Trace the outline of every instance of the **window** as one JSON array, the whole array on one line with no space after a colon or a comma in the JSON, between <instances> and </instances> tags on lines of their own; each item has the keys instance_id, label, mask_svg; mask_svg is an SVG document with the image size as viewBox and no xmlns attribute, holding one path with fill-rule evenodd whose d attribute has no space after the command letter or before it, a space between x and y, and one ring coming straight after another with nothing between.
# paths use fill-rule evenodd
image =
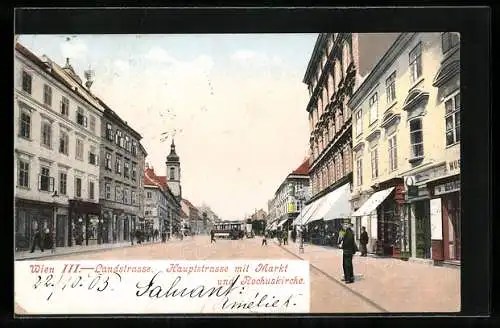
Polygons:
<instances>
[{"instance_id":1,"label":"window","mask_svg":"<svg viewBox=\"0 0 500 328\"><path fill-rule=\"evenodd\" d=\"M356 136L362 135L361 134L363 130L362 119L362 109L360 109L356 112L355 117L356 117L355 122Z\"/></svg>"},{"instance_id":2,"label":"window","mask_svg":"<svg viewBox=\"0 0 500 328\"><path fill-rule=\"evenodd\" d=\"M28 113L24 111L21 112L20 123L20 136L25 138L30 139L31 125L31 115Z\"/></svg>"},{"instance_id":3,"label":"window","mask_svg":"<svg viewBox=\"0 0 500 328\"><path fill-rule=\"evenodd\" d=\"M137 154L137 143L134 139L134 141L132 141L132 153L135 157Z\"/></svg>"},{"instance_id":4,"label":"window","mask_svg":"<svg viewBox=\"0 0 500 328\"><path fill-rule=\"evenodd\" d=\"M150 199L152 198L152 193L148 191L147 194L147 198Z\"/></svg>"},{"instance_id":5,"label":"window","mask_svg":"<svg viewBox=\"0 0 500 328\"><path fill-rule=\"evenodd\" d=\"M135 182L136 178L136 173L137 175L136 168L137 170L136 165L135 163L132 163L132 180L134 180Z\"/></svg>"},{"instance_id":6,"label":"window","mask_svg":"<svg viewBox=\"0 0 500 328\"><path fill-rule=\"evenodd\" d=\"M52 104L52 88L49 86L45 84L44 87L44 104L48 106L51 106Z\"/></svg>"},{"instance_id":7,"label":"window","mask_svg":"<svg viewBox=\"0 0 500 328\"><path fill-rule=\"evenodd\" d=\"M67 155L68 155L69 136L65 131L60 131L59 148L59 152L64 154Z\"/></svg>"},{"instance_id":8,"label":"window","mask_svg":"<svg viewBox=\"0 0 500 328\"><path fill-rule=\"evenodd\" d=\"M30 94L31 94L32 90L32 75L27 72L23 70L22 75L22 90Z\"/></svg>"},{"instance_id":9,"label":"window","mask_svg":"<svg viewBox=\"0 0 500 328\"><path fill-rule=\"evenodd\" d=\"M341 66L339 60L336 60L334 70L334 81L335 91L339 90L338 89L338 85L340 82L342 78L342 71Z\"/></svg>"},{"instance_id":10,"label":"window","mask_svg":"<svg viewBox=\"0 0 500 328\"><path fill-rule=\"evenodd\" d=\"M170 175L169 179L171 180L175 180L175 168L171 167L170 170Z\"/></svg>"},{"instance_id":11,"label":"window","mask_svg":"<svg viewBox=\"0 0 500 328\"><path fill-rule=\"evenodd\" d=\"M120 202L124 201L123 200L123 195L121 194L121 190L119 186L116 186L115 189L115 201Z\"/></svg>"},{"instance_id":12,"label":"window","mask_svg":"<svg viewBox=\"0 0 500 328\"><path fill-rule=\"evenodd\" d=\"M30 165L27 161L19 160L18 173L18 186L21 187L29 188L29 175Z\"/></svg>"},{"instance_id":13,"label":"window","mask_svg":"<svg viewBox=\"0 0 500 328\"><path fill-rule=\"evenodd\" d=\"M412 83L416 83L419 78L421 77L422 73L422 69L421 48L421 43L418 43L409 54L410 77L411 84Z\"/></svg>"},{"instance_id":14,"label":"window","mask_svg":"<svg viewBox=\"0 0 500 328\"><path fill-rule=\"evenodd\" d=\"M129 204L129 196L128 189L124 189L123 196L124 200L123 198L123 202L126 204Z\"/></svg>"},{"instance_id":15,"label":"window","mask_svg":"<svg viewBox=\"0 0 500 328\"><path fill-rule=\"evenodd\" d=\"M131 201L132 205L136 205L136 193L137 192L133 191L131 193Z\"/></svg>"},{"instance_id":16,"label":"window","mask_svg":"<svg viewBox=\"0 0 500 328\"><path fill-rule=\"evenodd\" d=\"M121 174L122 171L121 167L122 165L121 161L122 161L120 157L118 156L116 157L115 166L115 172L119 174Z\"/></svg>"},{"instance_id":17,"label":"window","mask_svg":"<svg viewBox=\"0 0 500 328\"><path fill-rule=\"evenodd\" d=\"M459 44L459 37L457 33L449 32L444 32L446 33L442 33L442 53L444 54L455 47Z\"/></svg>"},{"instance_id":18,"label":"window","mask_svg":"<svg viewBox=\"0 0 500 328\"><path fill-rule=\"evenodd\" d=\"M378 117L378 93L374 93L369 99L369 123L370 125L376 121L377 121Z\"/></svg>"},{"instance_id":19,"label":"window","mask_svg":"<svg viewBox=\"0 0 500 328\"><path fill-rule=\"evenodd\" d=\"M357 186L361 186L363 181L362 172L363 172L362 167L362 156L363 155L359 154L356 159L356 184Z\"/></svg>"},{"instance_id":20,"label":"window","mask_svg":"<svg viewBox=\"0 0 500 328\"><path fill-rule=\"evenodd\" d=\"M107 140L112 141L113 141L113 132L112 125L110 123L106 123L106 136Z\"/></svg>"},{"instance_id":21,"label":"window","mask_svg":"<svg viewBox=\"0 0 500 328\"><path fill-rule=\"evenodd\" d=\"M83 160L83 153L84 151L83 140L76 138L76 159L81 160Z\"/></svg>"},{"instance_id":22,"label":"window","mask_svg":"<svg viewBox=\"0 0 500 328\"><path fill-rule=\"evenodd\" d=\"M48 167L41 167L41 172L39 176L39 190L44 191L53 191L54 189L54 180L50 175L50 171Z\"/></svg>"},{"instance_id":23,"label":"window","mask_svg":"<svg viewBox=\"0 0 500 328\"><path fill-rule=\"evenodd\" d=\"M396 134L388 139L389 145L389 165L390 171L393 171L397 169L397 143Z\"/></svg>"},{"instance_id":24,"label":"window","mask_svg":"<svg viewBox=\"0 0 500 328\"><path fill-rule=\"evenodd\" d=\"M125 178L129 178L129 162L124 162L124 176Z\"/></svg>"},{"instance_id":25,"label":"window","mask_svg":"<svg viewBox=\"0 0 500 328\"><path fill-rule=\"evenodd\" d=\"M116 145L118 145L122 147L123 147L123 139L122 132L119 130L117 130L115 136L115 141Z\"/></svg>"},{"instance_id":26,"label":"window","mask_svg":"<svg viewBox=\"0 0 500 328\"><path fill-rule=\"evenodd\" d=\"M410 135L411 151L411 155L413 159L415 159L420 158L424 156L423 142L422 121L420 118L410 121Z\"/></svg>"},{"instance_id":27,"label":"window","mask_svg":"<svg viewBox=\"0 0 500 328\"><path fill-rule=\"evenodd\" d=\"M460 100L460 92L454 96L448 99L445 103L446 141L447 146L451 145L460 141L460 111L461 107Z\"/></svg>"},{"instance_id":28,"label":"window","mask_svg":"<svg viewBox=\"0 0 500 328\"><path fill-rule=\"evenodd\" d=\"M78 177L75 177L75 197L80 198L81 198L82 192L82 179Z\"/></svg>"},{"instance_id":29,"label":"window","mask_svg":"<svg viewBox=\"0 0 500 328\"><path fill-rule=\"evenodd\" d=\"M98 161L96 147L94 146L90 146L89 157L89 163L93 165L98 165Z\"/></svg>"},{"instance_id":30,"label":"window","mask_svg":"<svg viewBox=\"0 0 500 328\"><path fill-rule=\"evenodd\" d=\"M379 173L378 168L378 148L373 148L371 151L371 163L372 175L372 179L373 179L377 178Z\"/></svg>"},{"instance_id":31,"label":"window","mask_svg":"<svg viewBox=\"0 0 500 328\"><path fill-rule=\"evenodd\" d=\"M92 182L89 182L89 198L90 200L94 200L94 186L95 186L94 182L90 181Z\"/></svg>"},{"instance_id":32,"label":"window","mask_svg":"<svg viewBox=\"0 0 500 328\"><path fill-rule=\"evenodd\" d=\"M396 79L396 71L394 71L386 80L386 88L387 104L389 105L396 100L396 89L395 85Z\"/></svg>"},{"instance_id":33,"label":"window","mask_svg":"<svg viewBox=\"0 0 500 328\"><path fill-rule=\"evenodd\" d=\"M105 167L106 169L111 171L112 169L112 155L110 153L106 153L105 158Z\"/></svg>"},{"instance_id":34,"label":"window","mask_svg":"<svg viewBox=\"0 0 500 328\"><path fill-rule=\"evenodd\" d=\"M67 98L63 96L61 102L61 114L65 116L68 116L69 114L69 102L68 98Z\"/></svg>"},{"instance_id":35,"label":"window","mask_svg":"<svg viewBox=\"0 0 500 328\"><path fill-rule=\"evenodd\" d=\"M90 121L89 125L91 132L95 133L96 123L96 118L94 116L90 116Z\"/></svg>"},{"instance_id":36,"label":"window","mask_svg":"<svg viewBox=\"0 0 500 328\"><path fill-rule=\"evenodd\" d=\"M42 135L42 145L46 146L50 148L51 148L51 142L52 128L50 123L48 122L42 122L42 129L41 127Z\"/></svg>"},{"instance_id":37,"label":"window","mask_svg":"<svg viewBox=\"0 0 500 328\"><path fill-rule=\"evenodd\" d=\"M110 200L111 198L111 187L110 183L106 183L105 186L105 196L106 200Z\"/></svg>"},{"instance_id":38,"label":"window","mask_svg":"<svg viewBox=\"0 0 500 328\"><path fill-rule=\"evenodd\" d=\"M130 152L130 141L129 136L126 136L125 139L125 149Z\"/></svg>"},{"instance_id":39,"label":"window","mask_svg":"<svg viewBox=\"0 0 500 328\"><path fill-rule=\"evenodd\" d=\"M87 117L85 117L84 112L84 110L80 107L78 107L77 114L77 123L82 126L87 127Z\"/></svg>"},{"instance_id":40,"label":"window","mask_svg":"<svg viewBox=\"0 0 500 328\"><path fill-rule=\"evenodd\" d=\"M60 172L59 175L59 194L64 195L68 194L67 193L67 174L63 172Z\"/></svg>"}]
</instances>

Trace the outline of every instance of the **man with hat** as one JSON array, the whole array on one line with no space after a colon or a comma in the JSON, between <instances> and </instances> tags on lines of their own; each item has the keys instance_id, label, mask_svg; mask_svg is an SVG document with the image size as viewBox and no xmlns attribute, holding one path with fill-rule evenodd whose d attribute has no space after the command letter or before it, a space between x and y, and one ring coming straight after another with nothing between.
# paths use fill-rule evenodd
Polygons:
<instances>
[{"instance_id":1,"label":"man with hat","mask_svg":"<svg viewBox=\"0 0 500 328\"><path fill-rule=\"evenodd\" d=\"M353 266L352 259L354 254L358 251L357 246L355 242L354 234L352 229L353 225L347 222L343 224L344 226L344 235L342 239L343 258L343 262L344 280L346 284L353 283L354 281Z\"/></svg>"}]
</instances>

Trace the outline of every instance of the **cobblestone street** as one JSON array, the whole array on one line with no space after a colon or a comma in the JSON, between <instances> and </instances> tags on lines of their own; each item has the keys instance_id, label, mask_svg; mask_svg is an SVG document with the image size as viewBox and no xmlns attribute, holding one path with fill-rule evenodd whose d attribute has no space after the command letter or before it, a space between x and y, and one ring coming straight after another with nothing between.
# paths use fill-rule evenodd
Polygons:
<instances>
[{"instance_id":1,"label":"cobblestone street","mask_svg":"<svg viewBox=\"0 0 500 328\"><path fill-rule=\"evenodd\" d=\"M392 259L355 256L353 261L356 279L354 284L346 285L341 281L342 273L342 256L340 250L306 244L304 254L299 254L297 244L292 243L286 246L278 246L275 241L268 240L268 246L261 247L261 238L237 240L219 240L211 245L208 236L187 237L183 241L175 240L162 244L136 245L129 247L95 251L66 255L49 256L39 259L62 260L140 260L146 259L155 260L214 260L237 259L304 259L310 261L311 287L311 313L369 313L392 312L455 312L460 310L460 269L432 266L428 264L407 262Z\"/></svg>"}]
</instances>

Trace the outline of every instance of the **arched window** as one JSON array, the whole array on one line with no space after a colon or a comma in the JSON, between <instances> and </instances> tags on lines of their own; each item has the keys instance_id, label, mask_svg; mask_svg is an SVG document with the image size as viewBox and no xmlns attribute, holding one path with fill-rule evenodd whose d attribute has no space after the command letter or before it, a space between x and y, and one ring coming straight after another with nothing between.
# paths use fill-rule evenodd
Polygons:
<instances>
[{"instance_id":1,"label":"arched window","mask_svg":"<svg viewBox=\"0 0 500 328\"><path fill-rule=\"evenodd\" d=\"M334 81L335 91L339 90L338 89L338 85L340 81L342 78L342 70L340 61L338 59L335 61L334 72Z\"/></svg>"},{"instance_id":2,"label":"arched window","mask_svg":"<svg viewBox=\"0 0 500 328\"><path fill-rule=\"evenodd\" d=\"M171 167L170 170L170 175L169 179L171 180L175 180L175 168Z\"/></svg>"},{"instance_id":3,"label":"arched window","mask_svg":"<svg viewBox=\"0 0 500 328\"><path fill-rule=\"evenodd\" d=\"M327 85L328 93L328 98L331 98L333 94L334 90L334 85L333 76L331 72L328 75L328 81Z\"/></svg>"}]
</instances>

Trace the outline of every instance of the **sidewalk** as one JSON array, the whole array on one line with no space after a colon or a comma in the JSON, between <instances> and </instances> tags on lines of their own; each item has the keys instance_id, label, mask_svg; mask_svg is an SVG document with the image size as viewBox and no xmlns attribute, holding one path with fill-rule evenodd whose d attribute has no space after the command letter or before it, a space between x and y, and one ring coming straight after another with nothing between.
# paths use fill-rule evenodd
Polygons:
<instances>
[{"instance_id":1,"label":"sidewalk","mask_svg":"<svg viewBox=\"0 0 500 328\"><path fill-rule=\"evenodd\" d=\"M60 256L65 255L81 253L99 251L103 251L118 248L132 247L156 243L160 243L161 241L148 242L144 242L141 244L137 244L134 240L134 245L132 245L130 241L116 243L95 245L83 246L64 247L56 248L55 252L51 249L47 249L42 252L38 249L33 253L26 251L15 252L15 260L27 260Z\"/></svg>"},{"instance_id":2,"label":"sidewalk","mask_svg":"<svg viewBox=\"0 0 500 328\"><path fill-rule=\"evenodd\" d=\"M344 286L359 293L391 312L455 312L460 311L460 270L453 268L433 266L416 262L404 261L398 259L373 257L362 257L358 255L352 257L356 283ZM338 281L343 278L342 259L342 250L308 244L304 246L304 253L299 253L299 243L291 243L280 247L300 258L309 261L312 266Z\"/></svg>"}]
</instances>

